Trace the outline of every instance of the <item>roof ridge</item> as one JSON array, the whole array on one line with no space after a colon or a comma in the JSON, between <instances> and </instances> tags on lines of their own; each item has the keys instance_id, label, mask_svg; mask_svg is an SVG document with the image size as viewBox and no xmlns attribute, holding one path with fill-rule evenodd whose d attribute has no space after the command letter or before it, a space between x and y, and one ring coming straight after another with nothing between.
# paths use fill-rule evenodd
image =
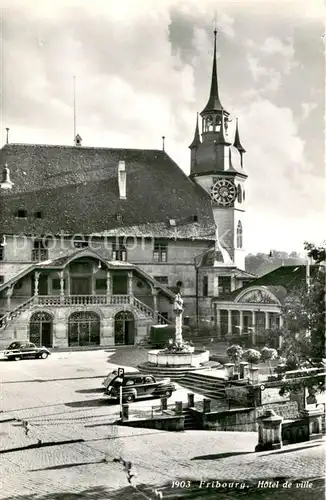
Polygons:
<instances>
[{"instance_id":1,"label":"roof ridge","mask_svg":"<svg viewBox=\"0 0 326 500\"><path fill-rule=\"evenodd\" d=\"M76 147L75 145L55 144L31 143L10 143L8 144L4 144L1 149L3 149L12 146L22 146L35 147L58 148L64 148L77 150L77 151L85 149L109 150L120 151L126 151L147 152L157 152L167 154L166 152L160 149L135 148L125 148L123 147L119 148L115 147L93 146L80 146Z\"/></svg>"}]
</instances>

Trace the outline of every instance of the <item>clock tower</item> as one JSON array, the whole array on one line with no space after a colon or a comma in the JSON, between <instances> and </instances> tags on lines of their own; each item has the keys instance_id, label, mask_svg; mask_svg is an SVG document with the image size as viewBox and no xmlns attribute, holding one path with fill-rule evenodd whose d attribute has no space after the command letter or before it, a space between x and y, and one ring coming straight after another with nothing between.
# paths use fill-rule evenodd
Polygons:
<instances>
[{"instance_id":1,"label":"clock tower","mask_svg":"<svg viewBox=\"0 0 326 500\"><path fill-rule=\"evenodd\" d=\"M191 166L190 177L210 194L214 219L219 235L219 244L227 251L234 266L240 269L245 269L244 261L245 257L244 244L245 227L244 222L246 193L245 192L245 183L247 176L244 170L243 158L245 151L240 140L238 121L234 124L230 118L230 114L223 107L220 101L217 74L216 51L216 39L217 31L214 30L214 49L211 85L208 102L200 114L201 118L201 136L199 129L199 119L197 114L197 119L194 139L189 147L191 151ZM235 129L232 134L234 141L230 141L231 129L235 124Z\"/></svg>"}]
</instances>

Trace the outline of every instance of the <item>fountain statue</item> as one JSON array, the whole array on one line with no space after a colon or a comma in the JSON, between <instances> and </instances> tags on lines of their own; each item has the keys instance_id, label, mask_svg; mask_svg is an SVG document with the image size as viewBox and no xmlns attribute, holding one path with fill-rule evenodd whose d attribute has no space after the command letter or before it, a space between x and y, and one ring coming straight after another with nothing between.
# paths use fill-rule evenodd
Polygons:
<instances>
[{"instance_id":1,"label":"fountain statue","mask_svg":"<svg viewBox=\"0 0 326 500\"><path fill-rule=\"evenodd\" d=\"M209 351L205 349L195 349L192 342L184 341L182 334L183 321L184 303L180 293L176 293L172 311L175 313L175 326L174 339L170 339L166 348L162 349L148 351L148 362L138 366L141 371L152 373L154 368L158 376L166 374L172 377L177 378L181 376L188 371L192 371L197 369L201 369L209 360Z\"/></svg>"}]
</instances>

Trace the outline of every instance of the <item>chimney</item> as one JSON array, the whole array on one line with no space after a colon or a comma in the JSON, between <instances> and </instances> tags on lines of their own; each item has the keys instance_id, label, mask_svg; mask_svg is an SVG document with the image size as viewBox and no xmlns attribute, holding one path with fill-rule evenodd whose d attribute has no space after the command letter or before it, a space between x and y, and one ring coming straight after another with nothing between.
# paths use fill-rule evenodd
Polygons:
<instances>
[{"instance_id":1,"label":"chimney","mask_svg":"<svg viewBox=\"0 0 326 500\"><path fill-rule=\"evenodd\" d=\"M82 139L80 135L78 133L75 137L75 146L77 147L81 147L82 145Z\"/></svg>"},{"instance_id":2,"label":"chimney","mask_svg":"<svg viewBox=\"0 0 326 500\"><path fill-rule=\"evenodd\" d=\"M118 170L118 177L119 193L120 199L126 199L126 174L125 161L119 161Z\"/></svg>"}]
</instances>

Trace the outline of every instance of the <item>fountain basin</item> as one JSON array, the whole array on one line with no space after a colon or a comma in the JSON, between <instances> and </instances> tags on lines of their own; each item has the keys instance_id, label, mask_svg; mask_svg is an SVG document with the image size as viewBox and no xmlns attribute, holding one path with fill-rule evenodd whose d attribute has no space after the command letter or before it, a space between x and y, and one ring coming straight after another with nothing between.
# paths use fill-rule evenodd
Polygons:
<instances>
[{"instance_id":1,"label":"fountain basin","mask_svg":"<svg viewBox=\"0 0 326 500\"><path fill-rule=\"evenodd\" d=\"M148 351L148 362L154 366L171 367L177 367L188 366L197 367L204 363L207 363L209 360L209 350L199 350L195 349L192 353L187 352L185 353L171 353L165 352L161 350L152 350Z\"/></svg>"}]
</instances>

